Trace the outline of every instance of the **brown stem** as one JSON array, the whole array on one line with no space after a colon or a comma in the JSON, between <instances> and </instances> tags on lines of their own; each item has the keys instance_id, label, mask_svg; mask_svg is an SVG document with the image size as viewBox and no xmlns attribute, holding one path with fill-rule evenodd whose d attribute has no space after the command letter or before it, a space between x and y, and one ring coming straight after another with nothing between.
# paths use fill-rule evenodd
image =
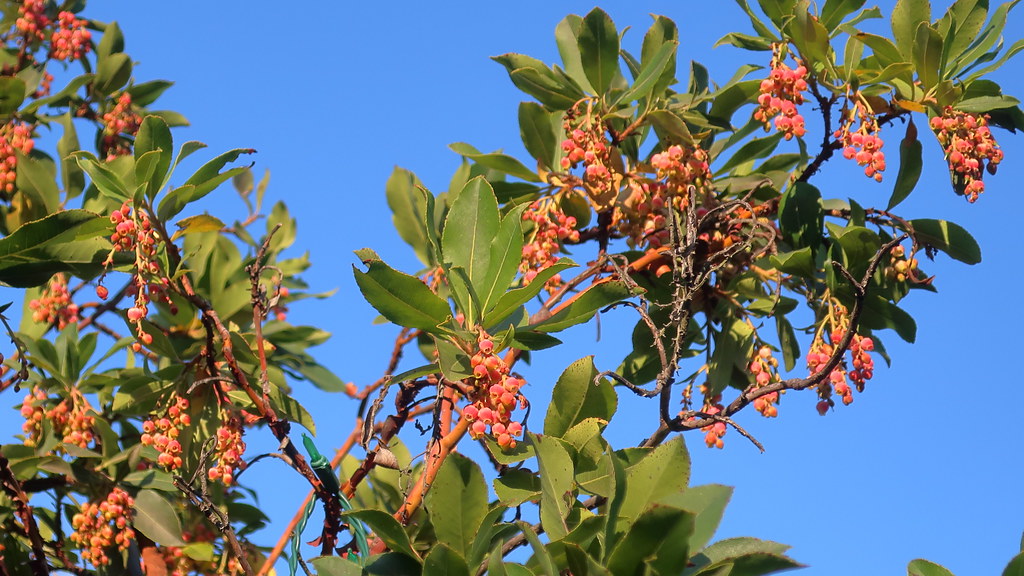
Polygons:
<instances>
[{"instance_id":1,"label":"brown stem","mask_svg":"<svg viewBox=\"0 0 1024 576\"><path fill-rule=\"evenodd\" d=\"M22 523L23 529L30 542L32 557L30 564L33 573L37 576L47 576L49 571L42 538L32 512L28 497L22 489L21 485L10 466L10 462L4 455L0 453L0 486L15 504L16 512Z\"/></svg>"}]
</instances>

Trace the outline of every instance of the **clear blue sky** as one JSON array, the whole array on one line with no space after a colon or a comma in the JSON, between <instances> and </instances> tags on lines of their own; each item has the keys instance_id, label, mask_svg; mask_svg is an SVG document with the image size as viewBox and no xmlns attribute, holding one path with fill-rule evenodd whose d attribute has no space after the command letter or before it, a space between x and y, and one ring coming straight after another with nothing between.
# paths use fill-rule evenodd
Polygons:
<instances>
[{"instance_id":1,"label":"clear blue sky","mask_svg":"<svg viewBox=\"0 0 1024 576\"><path fill-rule=\"evenodd\" d=\"M211 154L235 147L256 147L256 171L272 170L268 200L284 199L299 220L298 249L310 251L315 268L306 276L315 290L339 289L332 300L295 305L291 320L322 325L336 336L315 352L341 378L363 384L380 377L396 330L369 324L376 313L360 299L351 276L352 250L371 245L396 268L417 269L411 251L396 242L383 194L384 182L395 164L415 171L432 190L443 190L459 159L446 145L463 140L484 151L502 148L521 157L515 106L524 98L490 56L515 51L556 62L553 28L565 14L589 12L591 2L242 3L183 1L168 4L96 2L85 13L98 20L119 20L140 81L162 77L177 82L158 106L184 112L193 125L174 134L177 142L195 138L209 144ZM766 421L752 410L739 418L768 448L763 455L732 432L723 451L709 451L695 433L686 438L694 459L694 483L724 483L737 488L717 537L749 535L791 544L793 557L809 565L808 575L902 574L909 559L924 557L942 563L959 575L998 573L1017 550L1024 524L1020 446L1024 408L1019 391L1021 270L1019 209L1024 142L998 131L1007 158L976 205L968 205L950 191L937 144L925 142L927 175L913 197L901 207L904 216L948 218L966 226L982 244L984 263L971 268L940 255L926 270L937 275L938 294L915 294L905 305L918 321L918 343L904 346L894 334L881 333L894 360L892 369L881 368L854 404L819 418L811 395L787 395L777 420ZM695 58L709 67L714 80L725 82L739 63L768 64L762 55L711 45L729 30L749 32L746 19L732 2L603 2L618 26L632 25L625 44L637 51L651 12L673 18L681 28L681 63ZM629 329L608 317L598 344L591 329L574 331L578 344L544 355L524 371L539 399L569 361L592 352L600 369L614 368L625 353ZM276 522L262 543L272 544L306 492L304 482L276 461L265 461L246 476L263 490L261 506ZM296 393L317 418L321 449L341 443L357 406L346 398L301 390ZM827 196L853 197L862 205L884 205L894 177L876 186L839 159L818 184ZM638 442L655 425L656 406L629 401L617 418L616 446ZM1023 60L1013 60L999 78L1008 94L1024 95ZM274 451L269 433L248 435L253 450ZM226 187L212 210L242 209ZM1008 44L1024 32L1019 12L1007 26ZM893 176L899 134L888 135Z\"/></svg>"}]
</instances>

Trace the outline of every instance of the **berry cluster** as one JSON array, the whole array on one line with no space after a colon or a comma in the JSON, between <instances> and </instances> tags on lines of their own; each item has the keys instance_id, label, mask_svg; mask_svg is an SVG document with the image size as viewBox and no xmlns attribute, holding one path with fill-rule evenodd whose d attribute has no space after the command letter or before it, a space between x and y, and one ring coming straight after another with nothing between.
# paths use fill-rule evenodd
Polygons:
<instances>
[{"instance_id":1,"label":"berry cluster","mask_svg":"<svg viewBox=\"0 0 1024 576\"><path fill-rule=\"evenodd\" d=\"M0 127L0 190L9 194L14 192L16 185L16 176L17 158L16 151L20 151L24 154L28 154L34 149L34 141L32 137L32 127L28 124L11 121Z\"/></svg>"},{"instance_id":2,"label":"berry cluster","mask_svg":"<svg viewBox=\"0 0 1024 576\"><path fill-rule=\"evenodd\" d=\"M32 318L34 322L46 324L55 324L61 331L69 324L76 323L80 320L78 305L73 302L68 288L66 276L62 273L57 273L50 280L38 298L29 301L29 307L32 311Z\"/></svg>"},{"instance_id":3,"label":"berry cluster","mask_svg":"<svg viewBox=\"0 0 1024 576\"><path fill-rule=\"evenodd\" d=\"M183 460L181 456L182 448L179 438L183 429L191 425L191 418L187 411L189 407L189 400L178 396L168 408L165 416L160 418L150 418L143 422L143 433L140 441L145 446L154 446L159 452L157 463L168 470L174 470L182 466Z\"/></svg>"},{"instance_id":4,"label":"berry cluster","mask_svg":"<svg viewBox=\"0 0 1024 576\"><path fill-rule=\"evenodd\" d=\"M984 190L984 185L982 181L982 168L995 175L998 164L1003 160L1003 153L994 138L988 125L988 117L984 115L975 115L946 107L942 116L934 116L929 123L943 148L958 193L966 195L968 201L973 203Z\"/></svg>"},{"instance_id":5,"label":"berry cluster","mask_svg":"<svg viewBox=\"0 0 1024 576\"><path fill-rule=\"evenodd\" d=\"M469 399L472 403L464 408L463 415L471 423L469 433L472 438L477 439L489 432L501 447L507 449L515 448L517 443L515 438L523 433L522 424L510 417L518 404L525 409L526 401L519 391L524 383L521 379L509 375L510 369L506 362L494 353L494 344L488 337L482 337L478 343L478 351L471 359L475 381L475 394Z\"/></svg>"},{"instance_id":6,"label":"berry cluster","mask_svg":"<svg viewBox=\"0 0 1024 576\"><path fill-rule=\"evenodd\" d=\"M51 22L49 18L46 14L46 4L45 0L24 0L22 4L18 9L19 16L16 20L15 25L16 29L24 35L28 43L44 41L46 39L45 28L49 26Z\"/></svg>"},{"instance_id":7,"label":"berry cluster","mask_svg":"<svg viewBox=\"0 0 1024 576\"><path fill-rule=\"evenodd\" d=\"M121 551L126 550L134 536L134 530L129 526L130 518L130 511L134 503L133 498L120 488L115 487L103 501L98 503L92 502L83 505L80 512L74 515L72 519L73 532L70 536L71 541L82 549L82 557L98 567L111 563L106 550L115 545Z\"/></svg>"},{"instance_id":8,"label":"berry cluster","mask_svg":"<svg viewBox=\"0 0 1024 576\"><path fill-rule=\"evenodd\" d=\"M584 167L583 182L591 198L600 205L605 205L614 200L617 192L611 166L610 149L605 137L601 122L593 117L588 110L582 120L577 120L578 113L576 107L566 112L563 129L567 137L561 144L562 149L567 155L561 159L561 167L567 171L578 166L582 162Z\"/></svg>"},{"instance_id":9,"label":"berry cluster","mask_svg":"<svg viewBox=\"0 0 1024 576\"><path fill-rule=\"evenodd\" d=\"M705 443L708 448L714 447L720 449L724 448L724 443L723 438L727 431L726 423L719 421L701 428L705 435ZM719 403L706 405L702 408L702 412L711 415L718 414L723 410L723 406Z\"/></svg>"},{"instance_id":10,"label":"berry cluster","mask_svg":"<svg viewBox=\"0 0 1024 576\"><path fill-rule=\"evenodd\" d=\"M90 48L91 40L91 33L85 27L87 23L81 19L77 19L73 13L62 10L58 15L57 26L52 35L50 56L56 60L67 61L73 61L82 58Z\"/></svg>"},{"instance_id":11,"label":"berry cluster","mask_svg":"<svg viewBox=\"0 0 1024 576\"><path fill-rule=\"evenodd\" d=\"M90 413L91 409L88 403L79 391L73 388L68 398L63 399L50 407L46 406L51 403L47 394L40 387L33 387L23 399L20 411L25 421L22 426L26 438L24 443L29 446L39 445L43 430L42 424L44 420L49 422L55 435L65 444L86 448L96 440L94 429L95 419Z\"/></svg>"},{"instance_id":12,"label":"berry cluster","mask_svg":"<svg viewBox=\"0 0 1024 576\"><path fill-rule=\"evenodd\" d=\"M853 382L859 392L863 392L866 381L873 377L874 369L874 362L869 353L874 350L874 343L871 338L854 333L848 348L853 369L849 370L845 359L831 371L827 378L818 387L819 400L816 411L823 415L835 404L832 398L833 392L839 395L844 405L850 405L853 401L852 391L847 379ZM807 356L807 365L811 375L819 372L827 363L835 351L835 347L840 344L849 328L848 310L839 304L832 304L828 320L830 343L825 341L823 334L824 324L815 337Z\"/></svg>"},{"instance_id":13,"label":"berry cluster","mask_svg":"<svg viewBox=\"0 0 1024 576\"><path fill-rule=\"evenodd\" d=\"M854 106L845 113L840 128L835 131L833 136L843 144L843 158L855 160L859 166L863 166L865 175L880 183L883 178L882 174L886 167L885 156L881 149L885 143L878 135L880 127L875 116L862 97L857 92ZM859 119L859 124L856 129L853 128Z\"/></svg>"},{"instance_id":14,"label":"berry cluster","mask_svg":"<svg viewBox=\"0 0 1024 576\"><path fill-rule=\"evenodd\" d=\"M101 145L101 154L105 156L108 161L120 156L128 155L132 152L130 143L124 136L133 136L137 133L141 123L141 116L133 111L131 95L126 92L120 95L114 107L102 115L103 133Z\"/></svg>"},{"instance_id":15,"label":"berry cluster","mask_svg":"<svg viewBox=\"0 0 1024 576\"><path fill-rule=\"evenodd\" d=\"M226 485L231 485L234 481L235 471L245 466L242 457L246 448L246 444L242 439L243 429L240 419L231 417L224 420L216 432L217 444L215 452L218 463L208 470L208 478L212 481L220 480Z\"/></svg>"},{"instance_id":16,"label":"berry cluster","mask_svg":"<svg viewBox=\"0 0 1024 576\"><path fill-rule=\"evenodd\" d=\"M786 140L804 136L806 132L804 119L796 107L804 102L803 92L809 88L805 79L807 72L806 67L799 63L795 69L784 62L785 55L777 45L774 50L769 77L761 82L757 108L754 113L754 118L763 123L766 131L770 130L772 118L776 129Z\"/></svg>"},{"instance_id":17,"label":"berry cluster","mask_svg":"<svg viewBox=\"0 0 1024 576\"><path fill-rule=\"evenodd\" d=\"M523 214L523 220L531 221L534 225L531 240L524 245L520 264L524 285L530 283L540 271L554 264L559 258L556 254L560 251L562 242L579 242L579 233L575 228L577 223L575 217L569 216L554 208L553 203L543 204L537 200ZM555 275L544 284L549 293L555 291L562 283L560 275Z\"/></svg>"},{"instance_id":18,"label":"berry cluster","mask_svg":"<svg viewBox=\"0 0 1024 576\"><path fill-rule=\"evenodd\" d=\"M148 304L154 300L161 300L168 304L171 314L177 314L177 307L169 297L170 279L162 272L157 250L160 236L153 228L149 214L144 210L132 211L131 205L127 202L119 209L115 209L111 214L110 219L115 225L115 231L110 238L114 247L105 262L107 266L112 265L115 251L134 251L136 258L135 267L136 271L128 288L128 294L134 297L134 305L128 309L126 314L129 322L135 326L136 336L140 340L133 345L134 351L140 351L142 345L152 344L152 336L144 331L142 321L149 313ZM99 286L96 291L99 298L105 299L109 293L105 287Z\"/></svg>"},{"instance_id":19,"label":"berry cluster","mask_svg":"<svg viewBox=\"0 0 1024 576\"><path fill-rule=\"evenodd\" d=\"M911 257L907 258L903 246L896 246L890 253L889 265L886 267L885 272L886 277L902 283L913 277L914 271L916 271L918 266L917 258Z\"/></svg>"},{"instance_id":20,"label":"berry cluster","mask_svg":"<svg viewBox=\"0 0 1024 576\"><path fill-rule=\"evenodd\" d=\"M757 352L754 358L749 365L749 369L755 378L755 384L758 388L767 386L772 383L780 380L778 372L778 360L773 356L771 348L767 346L761 346ZM777 406L779 399L779 392L773 392L756 398L754 402L755 409L765 417L776 417L778 413Z\"/></svg>"}]
</instances>

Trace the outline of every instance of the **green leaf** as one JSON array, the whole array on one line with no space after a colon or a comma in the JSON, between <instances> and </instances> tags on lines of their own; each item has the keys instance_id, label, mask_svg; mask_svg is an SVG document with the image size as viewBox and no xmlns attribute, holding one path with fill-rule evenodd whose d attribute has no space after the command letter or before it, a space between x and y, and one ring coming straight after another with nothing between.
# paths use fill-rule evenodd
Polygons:
<instances>
[{"instance_id":1,"label":"green leaf","mask_svg":"<svg viewBox=\"0 0 1024 576\"><path fill-rule=\"evenodd\" d=\"M165 546L184 546L179 518L173 506L163 497L153 490L143 489L135 496L134 503L133 527L158 544Z\"/></svg>"},{"instance_id":2,"label":"green leaf","mask_svg":"<svg viewBox=\"0 0 1024 576\"><path fill-rule=\"evenodd\" d=\"M709 484L689 488L677 496L667 499L667 504L695 513L694 528L688 542L688 547L691 552L703 549L710 541L718 527L733 492L732 487L715 484Z\"/></svg>"},{"instance_id":3,"label":"green leaf","mask_svg":"<svg viewBox=\"0 0 1024 576\"><path fill-rule=\"evenodd\" d=\"M659 503L665 498L683 491L689 483L690 469L689 455L682 437L678 436L648 452L640 461L627 470L626 483L628 487L625 494L619 516L634 519L650 506Z\"/></svg>"},{"instance_id":4,"label":"green leaf","mask_svg":"<svg viewBox=\"0 0 1024 576\"><path fill-rule=\"evenodd\" d=\"M646 565L653 569L655 574L677 574L680 568L687 564L690 549L687 544L691 537L694 529L694 516L690 511L664 506L659 506L645 510L629 528L625 535L616 545L609 558L607 566L611 574L633 574L642 573L641 568Z\"/></svg>"},{"instance_id":5,"label":"green leaf","mask_svg":"<svg viewBox=\"0 0 1024 576\"><path fill-rule=\"evenodd\" d=\"M745 144L730 157L723 166L714 171L718 174L727 174L736 167L751 161L767 157L772 154L782 140L782 132L777 132L774 134L761 138L756 138L751 140Z\"/></svg>"},{"instance_id":6,"label":"green leaf","mask_svg":"<svg viewBox=\"0 0 1024 576\"><path fill-rule=\"evenodd\" d=\"M832 67L831 48L829 42L829 33L823 25L805 9L801 7L795 10L785 29L798 49L801 57L807 64L808 68L818 70L825 66Z\"/></svg>"},{"instance_id":7,"label":"green leaf","mask_svg":"<svg viewBox=\"0 0 1024 576\"><path fill-rule=\"evenodd\" d=\"M593 356L587 356L576 361L565 369L554 386L552 397L544 422L544 434L561 437L576 424L588 418L597 418L608 422L616 412L617 396L610 382L605 377L594 383L598 372L593 362Z\"/></svg>"},{"instance_id":8,"label":"green leaf","mask_svg":"<svg viewBox=\"0 0 1024 576\"><path fill-rule=\"evenodd\" d=\"M373 531L374 535L382 540L390 550L402 553L418 561L419 557L415 551L408 535L405 530L394 517L382 510L372 509L345 512L343 516L354 518L363 522Z\"/></svg>"},{"instance_id":9,"label":"green leaf","mask_svg":"<svg viewBox=\"0 0 1024 576\"><path fill-rule=\"evenodd\" d=\"M152 200L160 190L171 164L173 153L172 137L165 121L155 116L146 116L141 124L134 143L134 154L137 164L142 156L151 151L159 152L158 160L151 176L146 179L147 198ZM140 185L144 181L139 180Z\"/></svg>"},{"instance_id":10,"label":"green leaf","mask_svg":"<svg viewBox=\"0 0 1024 576\"><path fill-rule=\"evenodd\" d=\"M60 209L60 192L57 187L56 178L56 165L49 157L37 157L22 154L20 150L16 150L17 165L16 172L16 186L18 190L27 195L35 202L44 208L47 213L53 213Z\"/></svg>"},{"instance_id":11,"label":"green leaf","mask_svg":"<svg viewBox=\"0 0 1024 576\"><path fill-rule=\"evenodd\" d=\"M845 17L860 9L866 2L866 0L826 0L821 12L820 20L823 26L831 32L837 28L842 22Z\"/></svg>"},{"instance_id":12,"label":"green leaf","mask_svg":"<svg viewBox=\"0 0 1024 576\"><path fill-rule=\"evenodd\" d=\"M534 552L534 558L538 563L542 571L538 574L542 576L561 576L552 559L551 555L528 523L521 521L516 522L522 531L524 536ZM519 576L521 572L515 572L511 569L513 565L506 565L506 570L510 576ZM524 574L532 574L528 570Z\"/></svg>"},{"instance_id":13,"label":"green leaf","mask_svg":"<svg viewBox=\"0 0 1024 576\"><path fill-rule=\"evenodd\" d=\"M558 438L530 433L528 437L536 452L538 462L541 485L540 520L545 531L553 541L563 538L570 531L566 521L574 500L571 493L574 483L573 463L566 444Z\"/></svg>"},{"instance_id":14,"label":"green leaf","mask_svg":"<svg viewBox=\"0 0 1024 576\"><path fill-rule=\"evenodd\" d=\"M422 576L470 576L469 568L464 558L456 551L441 543L431 547L430 551L424 559Z\"/></svg>"},{"instance_id":15,"label":"green leaf","mask_svg":"<svg viewBox=\"0 0 1024 576\"><path fill-rule=\"evenodd\" d=\"M489 252L489 265L486 273L477 287L482 309L485 315L495 306L515 279L522 256L524 241L522 226L522 215L529 205L522 204L509 211L502 219L497 231L490 243Z\"/></svg>"},{"instance_id":16,"label":"green leaf","mask_svg":"<svg viewBox=\"0 0 1024 576\"><path fill-rule=\"evenodd\" d=\"M68 199L74 198L81 194L85 187L85 178L82 170L78 165L76 159L69 157L74 151L79 149L79 142L70 110L59 121L63 127L64 131L57 145L57 152L60 159L61 181L65 194Z\"/></svg>"},{"instance_id":17,"label":"green leaf","mask_svg":"<svg viewBox=\"0 0 1024 576\"><path fill-rule=\"evenodd\" d=\"M402 239L413 248L421 262L428 266L435 263L428 253L427 230L423 219L424 207L424 201L423 196L418 187L420 183L417 177L411 171L395 166L385 186L385 194L388 205L392 212L392 220L395 228Z\"/></svg>"},{"instance_id":18,"label":"green leaf","mask_svg":"<svg viewBox=\"0 0 1024 576\"><path fill-rule=\"evenodd\" d=\"M559 153L559 145L558 138L551 121L551 114L540 105L533 102L521 102L518 109L518 116L521 138L527 151L547 170L560 169L555 160ZM535 176L531 171L531 175Z\"/></svg>"},{"instance_id":19,"label":"green leaf","mask_svg":"<svg viewBox=\"0 0 1024 576\"><path fill-rule=\"evenodd\" d=\"M779 208L779 222L782 235L790 244L793 248L797 249L806 247L815 248L821 243L824 214L821 204L821 194L818 189L808 183L798 182L782 195Z\"/></svg>"},{"instance_id":20,"label":"green leaf","mask_svg":"<svg viewBox=\"0 0 1024 576\"><path fill-rule=\"evenodd\" d=\"M664 43L652 57L649 62L644 63L640 73L634 81L632 86L620 97L620 102L628 102L645 99L651 96L670 63L674 63L677 48L679 43L674 41Z\"/></svg>"},{"instance_id":21,"label":"green leaf","mask_svg":"<svg viewBox=\"0 0 1024 576\"><path fill-rule=\"evenodd\" d=\"M479 466L468 458L456 452L448 455L438 472L425 501L438 541L449 546L463 554L469 551L474 538L488 509L487 486ZM430 554L425 560L425 565L430 563Z\"/></svg>"},{"instance_id":22,"label":"green leaf","mask_svg":"<svg viewBox=\"0 0 1024 576\"><path fill-rule=\"evenodd\" d=\"M678 46L679 33L676 24L668 17L653 15L654 20L645 35L642 43L641 58L642 68L646 68L650 63L655 61L663 45L667 43L674 43ZM677 64L675 48L667 61L662 73L653 86L651 94L657 95L663 93L670 85L674 84Z\"/></svg>"},{"instance_id":23,"label":"green leaf","mask_svg":"<svg viewBox=\"0 0 1024 576\"><path fill-rule=\"evenodd\" d=\"M1019 554L1011 560L1003 571L1002 576L1019 576L1024 575L1024 554Z\"/></svg>"},{"instance_id":24,"label":"green leaf","mask_svg":"<svg viewBox=\"0 0 1024 576\"><path fill-rule=\"evenodd\" d=\"M25 98L26 94L26 85L25 81L19 78L11 76L0 77L0 114L7 115L12 114L18 110Z\"/></svg>"},{"instance_id":25,"label":"green leaf","mask_svg":"<svg viewBox=\"0 0 1024 576\"><path fill-rule=\"evenodd\" d=\"M531 182L542 182L536 173L525 166L517 158L501 153L482 153L468 143L459 142L449 145L449 148L458 154L471 159L482 166Z\"/></svg>"},{"instance_id":26,"label":"green leaf","mask_svg":"<svg viewBox=\"0 0 1024 576\"><path fill-rule=\"evenodd\" d=\"M147 470L140 470L132 472L125 476L122 481L127 485L141 488L145 488L172 493L176 495L179 493L178 488L174 486L171 474L162 470L152 469Z\"/></svg>"},{"instance_id":27,"label":"green leaf","mask_svg":"<svg viewBox=\"0 0 1024 576\"><path fill-rule=\"evenodd\" d=\"M227 227L222 221L215 217L208 214L203 214L185 218L175 224L178 229L171 237L172 242L183 236L193 233L219 231Z\"/></svg>"},{"instance_id":28,"label":"green leaf","mask_svg":"<svg viewBox=\"0 0 1024 576\"><path fill-rule=\"evenodd\" d=\"M704 549L699 555L691 558L692 565L683 574L717 574L708 569L717 566L728 566L731 570L725 570L722 574L740 574L753 576L801 567L800 564L783 555L790 547L782 544L746 537L721 540Z\"/></svg>"},{"instance_id":29,"label":"green leaf","mask_svg":"<svg viewBox=\"0 0 1024 576\"><path fill-rule=\"evenodd\" d=\"M777 332L780 344L780 348L783 354L783 362L786 371L791 371L796 366L796 362L800 355L799 345L795 331L792 325L785 316L777 315L776 318Z\"/></svg>"},{"instance_id":30,"label":"green leaf","mask_svg":"<svg viewBox=\"0 0 1024 576\"><path fill-rule=\"evenodd\" d=\"M693 138L684 120L675 113L669 110L654 110L647 116L653 126L661 139L667 141L685 146L692 146L694 142Z\"/></svg>"},{"instance_id":31,"label":"green leaf","mask_svg":"<svg viewBox=\"0 0 1024 576\"><path fill-rule=\"evenodd\" d=\"M578 38L583 27L583 18L576 14L569 14L556 27L555 32L556 44L566 72L582 89L590 93L596 93L587 78L583 68L579 46Z\"/></svg>"},{"instance_id":32,"label":"green leaf","mask_svg":"<svg viewBox=\"0 0 1024 576\"><path fill-rule=\"evenodd\" d=\"M941 77L943 63L942 60L943 40L937 30L926 24L922 24L917 28L913 51L913 60L922 88L926 91L937 85Z\"/></svg>"},{"instance_id":33,"label":"green leaf","mask_svg":"<svg viewBox=\"0 0 1024 576\"><path fill-rule=\"evenodd\" d=\"M621 281L610 281L592 285L565 307L547 319L533 326L537 332L556 332L587 321L595 315L597 311L609 305L634 295L627 284ZM536 277L532 283L536 283L540 280Z\"/></svg>"},{"instance_id":34,"label":"green leaf","mask_svg":"<svg viewBox=\"0 0 1024 576\"><path fill-rule=\"evenodd\" d=\"M519 506L525 502L539 499L542 489L539 476L525 469L519 468L509 468L493 481L495 493L503 506L512 507Z\"/></svg>"},{"instance_id":35,"label":"green leaf","mask_svg":"<svg viewBox=\"0 0 1024 576\"><path fill-rule=\"evenodd\" d=\"M930 4L929 0L897 0L891 15L891 26L896 45L905 62L914 62L913 58L919 25L930 23L931 19Z\"/></svg>"},{"instance_id":36,"label":"green leaf","mask_svg":"<svg viewBox=\"0 0 1024 576\"><path fill-rule=\"evenodd\" d=\"M917 129L912 121L907 124L906 134L900 145L900 165L893 191L888 203L887 210L891 210L904 200L911 193L918 183L923 168L922 145L917 136Z\"/></svg>"},{"instance_id":37,"label":"green leaf","mask_svg":"<svg viewBox=\"0 0 1024 576\"><path fill-rule=\"evenodd\" d=\"M345 558L337 556L322 556L310 560L316 570L317 576L361 576L364 572L361 566Z\"/></svg>"},{"instance_id":38,"label":"green leaf","mask_svg":"<svg viewBox=\"0 0 1024 576\"><path fill-rule=\"evenodd\" d=\"M430 333L437 333L443 331L437 327L445 322L452 314L448 304L434 293L419 279L392 269L371 251L357 253L368 267L367 273L353 266L353 272L361 292L368 302L389 321L401 326L421 329Z\"/></svg>"},{"instance_id":39,"label":"green leaf","mask_svg":"<svg viewBox=\"0 0 1024 576\"><path fill-rule=\"evenodd\" d=\"M208 542L194 542L196 543L191 543L182 548L182 552L191 559L203 562L212 562L214 558L214 548L212 543Z\"/></svg>"},{"instance_id":40,"label":"green leaf","mask_svg":"<svg viewBox=\"0 0 1024 576\"><path fill-rule=\"evenodd\" d=\"M974 238L963 228L955 223L942 220L930 219L916 219L908 221L913 229L913 235L918 243L930 245L946 253L951 257L964 263L973 265L981 262L982 257L980 247Z\"/></svg>"},{"instance_id":41,"label":"green leaf","mask_svg":"<svg viewBox=\"0 0 1024 576\"><path fill-rule=\"evenodd\" d=\"M470 180L463 188L454 202L447 216L441 239L442 252L446 263L452 267L459 267L464 270L473 292L480 296L485 291L489 299L494 286L486 286L490 263L492 242L498 234L500 224L497 202L489 183L481 176ZM462 310L466 313L468 325L474 325L477 320L470 310Z\"/></svg>"},{"instance_id":42,"label":"green leaf","mask_svg":"<svg viewBox=\"0 0 1024 576\"><path fill-rule=\"evenodd\" d=\"M511 79L518 88L537 99L540 103L553 110L565 110L571 107L585 95L576 87L566 84L551 71L545 68L541 70L534 68L523 68L514 70L509 73Z\"/></svg>"},{"instance_id":43,"label":"green leaf","mask_svg":"<svg viewBox=\"0 0 1024 576\"><path fill-rule=\"evenodd\" d=\"M163 220L171 219L179 213L189 204L204 197L217 188L220 184L245 171L245 167L231 169L221 172L222 168L229 163L235 161L240 155L256 153L254 149L234 149L216 157L205 164L186 180L184 184L167 194L160 203L158 209L158 216Z\"/></svg>"},{"instance_id":44,"label":"green leaf","mask_svg":"<svg viewBox=\"0 0 1024 576\"><path fill-rule=\"evenodd\" d=\"M608 91L613 79L618 72L619 42L619 37L614 24L609 16L599 8L594 8L584 18L578 41L582 65L587 78L599 96Z\"/></svg>"},{"instance_id":45,"label":"green leaf","mask_svg":"<svg viewBox=\"0 0 1024 576\"><path fill-rule=\"evenodd\" d=\"M97 57L104 58L113 54L124 52L124 36L117 22L113 21L106 25L103 31L102 37L96 49Z\"/></svg>"},{"instance_id":46,"label":"green leaf","mask_svg":"<svg viewBox=\"0 0 1024 576\"><path fill-rule=\"evenodd\" d=\"M63 210L36 221L25 223L7 237L0 239L0 281L10 286L23 288L45 284L56 272L70 272L79 277L88 278L100 272L111 247L109 241L102 237L111 233L112 225L108 219L84 210Z\"/></svg>"},{"instance_id":47,"label":"green leaf","mask_svg":"<svg viewBox=\"0 0 1024 576\"><path fill-rule=\"evenodd\" d=\"M473 371L469 355L464 351L453 343L439 337L434 338L438 356L438 366L443 376L450 381L458 381L469 377L473 375Z\"/></svg>"},{"instance_id":48,"label":"green leaf","mask_svg":"<svg viewBox=\"0 0 1024 576\"><path fill-rule=\"evenodd\" d=\"M907 571L908 576L954 576L953 573L940 565L923 559L915 559L908 564Z\"/></svg>"},{"instance_id":49,"label":"green leaf","mask_svg":"<svg viewBox=\"0 0 1024 576\"><path fill-rule=\"evenodd\" d=\"M106 165L98 161L91 153L80 151L72 155L78 163L79 167L86 172L101 194L119 203L127 202L133 199L128 187L118 175Z\"/></svg>"},{"instance_id":50,"label":"green leaf","mask_svg":"<svg viewBox=\"0 0 1024 576\"><path fill-rule=\"evenodd\" d=\"M522 306L539 294L546 282L552 277L567 269L577 266L573 261L567 258L561 258L556 262L548 267L541 270L530 284L504 293L491 310L485 313L483 325L489 328L506 319Z\"/></svg>"},{"instance_id":51,"label":"green leaf","mask_svg":"<svg viewBox=\"0 0 1024 576\"><path fill-rule=\"evenodd\" d=\"M110 95L125 85L131 77L132 71L132 63L130 57L122 52L118 52L99 59L93 87L99 94Z\"/></svg>"},{"instance_id":52,"label":"green leaf","mask_svg":"<svg viewBox=\"0 0 1024 576\"><path fill-rule=\"evenodd\" d=\"M880 296L874 295L866 299L861 321L864 326L873 330L884 329L893 329L906 342L913 343L916 338L916 322L909 314L887 299Z\"/></svg>"}]
</instances>

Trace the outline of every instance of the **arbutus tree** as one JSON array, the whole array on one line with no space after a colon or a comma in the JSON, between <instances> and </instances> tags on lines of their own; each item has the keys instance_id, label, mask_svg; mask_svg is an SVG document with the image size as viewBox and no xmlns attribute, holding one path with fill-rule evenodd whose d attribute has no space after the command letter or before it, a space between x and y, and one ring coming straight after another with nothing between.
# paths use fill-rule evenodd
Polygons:
<instances>
[{"instance_id":1,"label":"arbutus tree","mask_svg":"<svg viewBox=\"0 0 1024 576\"><path fill-rule=\"evenodd\" d=\"M173 143L170 129L186 122L179 113L150 109L170 82L137 80L119 28L84 18L83 3L27 0L5 3L0 100L0 281L25 291L20 327L3 319L11 338L0 391L18 392L23 435L0 449L0 574L268 574L283 553L292 573L342 574L765 574L799 566L782 544L749 538L711 541L731 492L720 486L689 486L689 456L681 432L696 431L708 448L723 448L729 431L763 449L741 418L778 416L784 396L812 395L822 416L851 403L873 377L885 338L913 339L917 324L898 304L913 291L934 290L919 261L942 253L971 265L980 261L980 247L960 225L899 212L921 176L925 139L939 142L954 193L977 202L1004 157L996 138L1024 127L1020 104L988 77L1023 47L1019 40L1004 50L1002 33L1011 4L957 0L939 18L920 0L897 1L886 37L859 28L882 13L857 1L739 3L753 30L728 34L721 42L752 51L752 62L721 85L696 61L687 70L677 61L678 31L671 19L656 15L636 54L624 49L622 32L601 9L565 18L556 28L560 66L512 53L493 58L529 98L517 111L528 162L459 142L451 148L465 159L445 193L434 194L407 170L397 169L385 186L396 230L423 264L411 275L388 266L370 247L359 250L353 272L362 295L399 333L379 381L347 385L307 352L329 334L287 322L289 303L312 296L300 277L309 259L284 255L295 241L295 222L280 202L261 221L267 184L237 162L253 150L237 149L215 156L178 185L172 178L181 161L204 148L199 142ZM519 363L562 344L555 334L611 311L637 318L624 359L582 357L559 375L550 398L528 397ZM311 493L273 549L253 542L269 519L247 499L240 474L266 456L279 458L309 482ZM354 397L361 405L348 440L325 456L293 424L315 433L314 415L291 397L291 387L310 385ZM894 182L886 207L865 207L812 183L819 172L844 161L863 168L863 186ZM637 446L613 448L604 435L622 394L649 399L646 439ZM198 211L196 203L231 180L249 212L231 223ZM271 434L281 447L275 455L247 455L244 434ZM299 539L314 508L324 512L315 550ZM62 136L50 152L34 145L45 129L60 127ZM949 574L941 565L914 559L909 574ZM51 67L82 70L56 90ZM398 438L409 427L426 431L412 448ZM418 355L422 365L398 374L401 357ZM94 154L79 145L82 129L95 132ZM471 442L486 459L469 458Z\"/></svg>"}]
</instances>

